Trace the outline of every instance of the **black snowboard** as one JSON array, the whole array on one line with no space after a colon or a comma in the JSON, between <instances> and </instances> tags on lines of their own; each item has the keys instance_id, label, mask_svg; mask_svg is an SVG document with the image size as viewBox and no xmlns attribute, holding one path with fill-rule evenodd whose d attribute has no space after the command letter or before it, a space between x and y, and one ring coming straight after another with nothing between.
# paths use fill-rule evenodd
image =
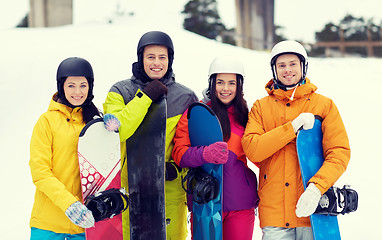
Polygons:
<instances>
[{"instance_id":1,"label":"black snowboard","mask_svg":"<svg viewBox=\"0 0 382 240\"><path fill-rule=\"evenodd\" d=\"M129 195L130 201L129 205L130 223L130 240L146 239L166 240L165 199L165 150L166 128L167 108L166 99L164 98L157 103L152 103L143 121L134 134L127 141L127 160Z\"/></svg>"}]
</instances>

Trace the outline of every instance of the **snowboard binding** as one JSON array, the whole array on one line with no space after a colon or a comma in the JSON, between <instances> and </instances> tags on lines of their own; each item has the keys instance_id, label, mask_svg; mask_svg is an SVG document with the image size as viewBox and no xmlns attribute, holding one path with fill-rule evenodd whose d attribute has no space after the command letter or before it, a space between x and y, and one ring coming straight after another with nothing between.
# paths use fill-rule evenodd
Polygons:
<instances>
[{"instance_id":1,"label":"snowboard binding","mask_svg":"<svg viewBox=\"0 0 382 240\"><path fill-rule=\"evenodd\" d=\"M121 213L127 209L129 201L128 194L124 188L116 189L118 188L113 188L88 196L85 200L85 204L88 209L91 210L93 215L96 222L111 218Z\"/></svg>"},{"instance_id":2,"label":"snowboard binding","mask_svg":"<svg viewBox=\"0 0 382 240\"><path fill-rule=\"evenodd\" d=\"M320 214L327 215L336 216L340 214L344 215L344 214L356 211L358 207L358 194L355 190L351 189L349 185L343 185L345 186L341 189L337 187L333 187L329 188L327 192L320 198L319 204L314 214ZM343 209L340 212L339 209Z\"/></svg>"},{"instance_id":3,"label":"snowboard binding","mask_svg":"<svg viewBox=\"0 0 382 240\"><path fill-rule=\"evenodd\" d=\"M220 185L218 180L214 177L210 175L205 172L200 168L190 168L186 176L182 181L182 187L188 194L192 194L193 201L199 204L204 204L216 198L219 193L219 189ZM187 181L186 189L183 183Z\"/></svg>"}]
</instances>

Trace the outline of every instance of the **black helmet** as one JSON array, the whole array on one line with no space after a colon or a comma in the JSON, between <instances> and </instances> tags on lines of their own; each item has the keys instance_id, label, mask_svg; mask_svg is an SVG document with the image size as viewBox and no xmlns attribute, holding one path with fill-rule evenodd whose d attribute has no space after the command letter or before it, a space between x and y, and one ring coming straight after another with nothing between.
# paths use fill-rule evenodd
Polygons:
<instances>
[{"instance_id":1,"label":"black helmet","mask_svg":"<svg viewBox=\"0 0 382 240\"><path fill-rule=\"evenodd\" d=\"M138 56L140 52L143 51L143 48L148 45L161 45L166 46L169 50L169 56L172 52L173 55L174 49L173 44L171 38L166 33L159 31L152 31L145 33L140 39L138 43L137 50L137 52Z\"/></svg>"},{"instance_id":2,"label":"black helmet","mask_svg":"<svg viewBox=\"0 0 382 240\"><path fill-rule=\"evenodd\" d=\"M76 57L72 57L66 59L61 62L58 68L57 73L57 81L61 81L63 77L64 78L71 76L85 76L83 77L94 79L93 69L88 61L82 58Z\"/></svg>"},{"instance_id":3,"label":"black helmet","mask_svg":"<svg viewBox=\"0 0 382 240\"><path fill-rule=\"evenodd\" d=\"M168 78L172 73L172 65L174 57L174 49L172 41L170 37L166 33L159 31L151 31L144 34L139 40L137 48L137 52L138 62L133 63L133 74L144 82L151 81L151 80L147 75L144 70L143 57L143 51L145 46L152 45L159 45L167 47L168 51L168 69L163 78Z\"/></svg>"},{"instance_id":4,"label":"black helmet","mask_svg":"<svg viewBox=\"0 0 382 240\"><path fill-rule=\"evenodd\" d=\"M88 61L82 58L76 57L71 57L66 59L61 62L58 68L56 77L57 83L58 98L62 100L64 104L73 108L76 106L71 105L65 97L63 86L65 81L67 77L72 76L84 76L87 80L89 85L89 89L88 96L84 104L89 102L94 98L93 94L94 76L92 67Z\"/></svg>"}]
</instances>

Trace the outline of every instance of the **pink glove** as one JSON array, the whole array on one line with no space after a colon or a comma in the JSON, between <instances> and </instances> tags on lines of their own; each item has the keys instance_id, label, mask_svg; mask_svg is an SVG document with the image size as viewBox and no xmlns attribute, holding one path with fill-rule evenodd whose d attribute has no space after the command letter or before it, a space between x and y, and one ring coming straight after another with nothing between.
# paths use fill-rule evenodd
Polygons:
<instances>
[{"instance_id":1,"label":"pink glove","mask_svg":"<svg viewBox=\"0 0 382 240\"><path fill-rule=\"evenodd\" d=\"M226 142L215 142L215 143L208 145L210 146L205 146L203 150L203 159L209 163L219 164L223 164L227 162L228 158L228 152L229 154L228 147L228 146Z\"/></svg>"}]
</instances>

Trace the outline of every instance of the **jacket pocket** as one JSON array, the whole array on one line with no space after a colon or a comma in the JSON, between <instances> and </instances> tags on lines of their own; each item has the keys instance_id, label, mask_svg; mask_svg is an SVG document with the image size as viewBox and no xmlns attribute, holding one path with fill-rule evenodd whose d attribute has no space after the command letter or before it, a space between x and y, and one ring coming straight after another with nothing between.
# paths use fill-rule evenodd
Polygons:
<instances>
[{"instance_id":1,"label":"jacket pocket","mask_svg":"<svg viewBox=\"0 0 382 240\"><path fill-rule=\"evenodd\" d=\"M267 183L268 182L269 174L269 164L266 163L270 160L266 160L260 163L259 178L259 182L258 191L261 191Z\"/></svg>"}]
</instances>

